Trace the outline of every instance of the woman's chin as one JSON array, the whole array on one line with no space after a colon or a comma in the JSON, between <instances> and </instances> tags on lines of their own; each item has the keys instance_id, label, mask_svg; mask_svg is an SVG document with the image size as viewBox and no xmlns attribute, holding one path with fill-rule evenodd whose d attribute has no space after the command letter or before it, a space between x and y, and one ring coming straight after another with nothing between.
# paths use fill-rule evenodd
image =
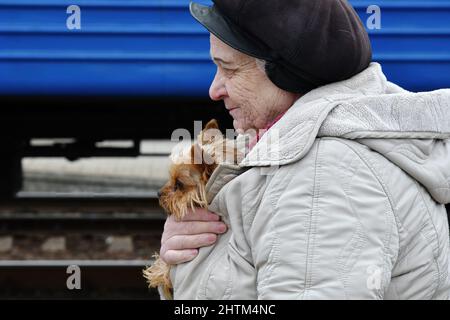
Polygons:
<instances>
[{"instance_id":1,"label":"woman's chin","mask_svg":"<svg viewBox=\"0 0 450 320\"><path fill-rule=\"evenodd\" d=\"M239 121L238 121L234 119L233 120L233 126L235 130L239 132L241 129L241 127Z\"/></svg>"},{"instance_id":2,"label":"woman's chin","mask_svg":"<svg viewBox=\"0 0 450 320\"><path fill-rule=\"evenodd\" d=\"M238 120L233 120L233 126L234 128L238 134L242 134L244 133L246 129L242 122L241 122Z\"/></svg>"}]
</instances>

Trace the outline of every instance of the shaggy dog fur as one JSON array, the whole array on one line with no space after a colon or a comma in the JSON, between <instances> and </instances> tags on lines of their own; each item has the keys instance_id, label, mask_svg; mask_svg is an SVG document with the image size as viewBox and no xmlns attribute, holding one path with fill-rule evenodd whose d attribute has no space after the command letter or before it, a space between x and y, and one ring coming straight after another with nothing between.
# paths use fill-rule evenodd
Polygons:
<instances>
[{"instance_id":1,"label":"shaggy dog fur","mask_svg":"<svg viewBox=\"0 0 450 320\"><path fill-rule=\"evenodd\" d=\"M169 181L164 185L160 191L159 201L162 208L166 211L168 215L174 215L177 220L181 220L185 216L189 209L193 210L197 207L203 208L207 208L208 204L205 187L215 168L222 163L231 163L236 164L239 156L236 147L235 140L225 139L218 127L217 120L210 120L197 138L197 142L180 152L181 153L173 152L171 156L172 163L169 172ZM155 288L160 287L166 299L173 299L172 286L170 278L170 266L161 259L157 253L154 254L155 262L151 267L144 270L144 277L147 279L149 286Z\"/></svg>"}]
</instances>

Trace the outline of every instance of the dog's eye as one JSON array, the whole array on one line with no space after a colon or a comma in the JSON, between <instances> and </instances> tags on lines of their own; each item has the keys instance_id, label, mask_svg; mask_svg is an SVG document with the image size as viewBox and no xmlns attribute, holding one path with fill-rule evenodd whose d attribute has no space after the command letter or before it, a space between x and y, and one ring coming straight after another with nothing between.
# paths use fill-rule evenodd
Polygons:
<instances>
[{"instance_id":1,"label":"dog's eye","mask_svg":"<svg viewBox=\"0 0 450 320\"><path fill-rule=\"evenodd\" d=\"M175 183L174 187L174 191L181 190L183 188L183 184L178 180L176 180Z\"/></svg>"}]
</instances>

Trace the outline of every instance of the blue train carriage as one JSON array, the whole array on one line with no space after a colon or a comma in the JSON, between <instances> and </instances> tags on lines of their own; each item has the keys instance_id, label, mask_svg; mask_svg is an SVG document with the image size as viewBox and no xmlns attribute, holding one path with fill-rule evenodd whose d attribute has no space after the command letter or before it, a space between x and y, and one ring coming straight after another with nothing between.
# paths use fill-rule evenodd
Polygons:
<instances>
[{"instance_id":1,"label":"blue train carriage","mask_svg":"<svg viewBox=\"0 0 450 320\"><path fill-rule=\"evenodd\" d=\"M187 0L0 0L0 88L2 152L0 163L3 179L0 183L0 194L10 197L21 187L20 159L25 156L65 156L71 159L83 157L116 155L135 156L139 153L138 146L140 140L146 138L168 138L175 128L193 128L193 120L205 120L216 116L225 127L231 127L230 119L219 103L208 101L208 88L215 69L209 58L209 35L189 14ZM390 80L412 91L424 91L450 86L450 0L386 0L364 1L352 0L353 4L369 32L374 50L374 60L381 63ZM135 143L132 148L121 150L101 150L95 147L96 142L105 139L130 139ZM36 148L30 144L30 138L58 138L72 138L74 143Z\"/></svg>"}]
</instances>

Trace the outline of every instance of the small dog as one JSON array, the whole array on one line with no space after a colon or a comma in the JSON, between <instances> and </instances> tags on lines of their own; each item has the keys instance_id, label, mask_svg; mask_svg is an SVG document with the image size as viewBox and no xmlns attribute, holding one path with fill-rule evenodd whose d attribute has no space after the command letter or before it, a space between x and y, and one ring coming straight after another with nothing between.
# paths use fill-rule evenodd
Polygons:
<instances>
[{"instance_id":1,"label":"small dog","mask_svg":"<svg viewBox=\"0 0 450 320\"><path fill-rule=\"evenodd\" d=\"M182 219L190 208L194 211L195 207L208 208L208 203L205 187L215 168L222 163L230 163L237 164L239 154L234 140L224 138L218 127L218 122L214 119L207 123L205 127L197 138L197 142L185 149L180 153L173 152L171 156L172 163L169 172L170 179L162 188L159 193L159 202L162 208L166 211L168 215L174 215L177 220ZM156 288L160 286L166 299L173 299L172 290L172 284L170 280L170 266L160 259L158 253L154 254L155 261L152 266L144 270L144 276L147 280L150 287Z\"/></svg>"}]
</instances>

